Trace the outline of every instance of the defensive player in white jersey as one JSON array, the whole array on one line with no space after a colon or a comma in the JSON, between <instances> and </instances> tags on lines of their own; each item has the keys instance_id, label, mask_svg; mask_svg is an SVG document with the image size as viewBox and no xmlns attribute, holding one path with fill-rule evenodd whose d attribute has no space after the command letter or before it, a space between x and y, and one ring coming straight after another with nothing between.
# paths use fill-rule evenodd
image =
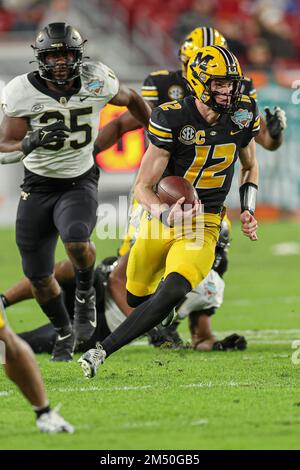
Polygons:
<instances>
[{"instance_id":1,"label":"defensive player in white jersey","mask_svg":"<svg viewBox=\"0 0 300 470\"><path fill-rule=\"evenodd\" d=\"M53 352L53 360L62 361L72 360L74 337L69 317L62 297L61 290L53 274L55 249L59 234L76 272L76 285L74 330L77 343L88 341L96 327L95 293L93 286L95 255L95 246L89 239L96 222L98 173L92 155L93 143L97 134L99 112L108 102L118 106L125 106L145 126L149 117L149 108L138 94L119 83L113 71L103 64L91 62L83 63L84 42L78 30L64 23L52 23L45 27L37 36L34 49L38 65L38 71L18 76L5 86L2 97L2 109L5 115L1 126L0 157L18 157L24 160L25 174L16 222L16 241L21 254L24 273L30 281L34 296L54 326L57 333L57 339Z\"/></svg>"}]
</instances>

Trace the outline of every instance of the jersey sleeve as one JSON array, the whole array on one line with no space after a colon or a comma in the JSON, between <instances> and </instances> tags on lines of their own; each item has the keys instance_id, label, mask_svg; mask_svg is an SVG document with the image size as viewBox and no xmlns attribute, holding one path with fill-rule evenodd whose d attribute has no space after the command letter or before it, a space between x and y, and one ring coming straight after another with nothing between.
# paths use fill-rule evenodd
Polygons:
<instances>
[{"instance_id":1,"label":"jersey sleeve","mask_svg":"<svg viewBox=\"0 0 300 470\"><path fill-rule=\"evenodd\" d=\"M13 117L19 117L28 116L28 100L27 98L28 94L25 89L23 81L19 75L12 80L3 88L1 96L1 108L3 112L6 116Z\"/></svg>"},{"instance_id":2,"label":"jersey sleeve","mask_svg":"<svg viewBox=\"0 0 300 470\"><path fill-rule=\"evenodd\" d=\"M86 90L93 95L101 97L102 99L105 98L107 102L111 100L114 96L116 96L119 90L119 81L114 72L108 67L104 64L100 62L93 62L83 64L82 78L83 84Z\"/></svg>"},{"instance_id":3,"label":"jersey sleeve","mask_svg":"<svg viewBox=\"0 0 300 470\"><path fill-rule=\"evenodd\" d=\"M252 112L253 116L250 124L249 125L249 129L247 133L245 135L241 147L246 147L252 139L253 138L259 133L260 127L260 116L258 106L256 101L252 98L251 100L252 108Z\"/></svg>"},{"instance_id":4,"label":"jersey sleeve","mask_svg":"<svg viewBox=\"0 0 300 470\"><path fill-rule=\"evenodd\" d=\"M157 105L159 98L159 91L154 79L151 75L148 75L144 81L143 84L141 91L142 97L147 101L153 101L154 105Z\"/></svg>"},{"instance_id":5,"label":"jersey sleeve","mask_svg":"<svg viewBox=\"0 0 300 470\"><path fill-rule=\"evenodd\" d=\"M159 107L158 107L153 110L149 121L148 130L148 136L150 141L156 146L164 149L170 152L172 151L174 143L173 131L166 117L166 112Z\"/></svg>"}]
</instances>

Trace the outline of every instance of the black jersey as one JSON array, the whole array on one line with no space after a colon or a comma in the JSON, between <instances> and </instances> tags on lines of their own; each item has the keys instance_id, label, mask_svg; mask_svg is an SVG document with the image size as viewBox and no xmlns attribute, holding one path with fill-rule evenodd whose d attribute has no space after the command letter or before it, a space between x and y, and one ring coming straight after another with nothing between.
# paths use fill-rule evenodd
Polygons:
<instances>
[{"instance_id":1,"label":"black jersey","mask_svg":"<svg viewBox=\"0 0 300 470\"><path fill-rule=\"evenodd\" d=\"M180 70L174 71L163 70L154 72L147 76L142 87L142 95L145 100L152 101L155 106L158 106L163 103L175 100L181 100L191 93L190 92Z\"/></svg>"},{"instance_id":2,"label":"black jersey","mask_svg":"<svg viewBox=\"0 0 300 470\"><path fill-rule=\"evenodd\" d=\"M188 96L183 100L166 103L154 109L151 116L148 129L148 135L150 140L155 146L166 149L171 155L166 171L164 176L173 175L185 177L197 190L200 199L206 208L219 208L223 203L230 188L234 170L234 164L241 148L246 146L260 129L260 121L258 109L255 100L243 95L237 111L232 114L223 114L215 125L209 125L198 111L194 97Z\"/></svg>"},{"instance_id":3,"label":"black jersey","mask_svg":"<svg viewBox=\"0 0 300 470\"><path fill-rule=\"evenodd\" d=\"M161 70L152 73L145 78L142 88L142 96L147 101L152 101L155 106L171 101L184 99L186 96L190 95L190 91L187 86L187 83L183 77L181 70L173 71ZM247 77L242 80L241 93L256 99L256 90L254 87L252 79Z\"/></svg>"}]
</instances>

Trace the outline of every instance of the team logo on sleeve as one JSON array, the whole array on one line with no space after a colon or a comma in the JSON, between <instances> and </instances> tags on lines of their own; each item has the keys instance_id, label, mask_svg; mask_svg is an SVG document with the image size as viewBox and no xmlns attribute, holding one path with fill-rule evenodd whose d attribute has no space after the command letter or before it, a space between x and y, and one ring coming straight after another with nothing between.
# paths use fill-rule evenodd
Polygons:
<instances>
[{"instance_id":1,"label":"team logo on sleeve","mask_svg":"<svg viewBox=\"0 0 300 470\"><path fill-rule=\"evenodd\" d=\"M248 111L247 109L238 109L231 117L232 121L241 129L249 127L249 125L251 122L253 118L253 113Z\"/></svg>"},{"instance_id":2,"label":"team logo on sleeve","mask_svg":"<svg viewBox=\"0 0 300 470\"><path fill-rule=\"evenodd\" d=\"M184 97L184 91L182 87L178 85L172 85L168 90L168 96L173 100L183 99Z\"/></svg>"},{"instance_id":3,"label":"team logo on sleeve","mask_svg":"<svg viewBox=\"0 0 300 470\"><path fill-rule=\"evenodd\" d=\"M35 104L34 106L33 104L31 111L35 113L37 113L43 109L44 107L44 105L42 104Z\"/></svg>"},{"instance_id":4,"label":"team logo on sleeve","mask_svg":"<svg viewBox=\"0 0 300 470\"><path fill-rule=\"evenodd\" d=\"M104 80L95 79L87 83L87 88L90 93L96 96L99 96L101 93L104 87Z\"/></svg>"},{"instance_id":5,"label":"team logo on sleeve","mask_svg":"<svg viewBox=\"0 0 300 470\"><path fill-rule=\"evenodd\" d=\"M179 139L182 143L186 145L190 145L194 143L195 141L196 130L195 129L193 126L187 125L182 128L180 132Z\"/></svg>"}]
</instances>

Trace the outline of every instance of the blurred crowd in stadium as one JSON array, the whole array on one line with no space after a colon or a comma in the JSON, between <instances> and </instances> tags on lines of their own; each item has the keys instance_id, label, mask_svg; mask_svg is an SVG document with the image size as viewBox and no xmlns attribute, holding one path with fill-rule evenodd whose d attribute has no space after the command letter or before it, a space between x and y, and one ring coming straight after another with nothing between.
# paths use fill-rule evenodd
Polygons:
<instances>
[{"instance_id":1,"label":"blurred crowd in stadium","mask_svg":"<svg viewBox=\"0 0 300 470\"><path fill-rule=\"evenodd\" d=\"M137 0L93 0L94 5L111 9L112 16L120 9L125 14L127 26L130 31L134 30L135 26L147 22L154 22L161 30L169 35L178 44L194 28L198 26L213 26L223 33L227 39L231 50L238 55L243 65L249 65L252 69L267 70L273 65L298 66L300 62L300 0L163 0L145 0L141 2ZM45 24L54 21L66 21L79 27L83 28L83 19L80 12L76 8L76 2L68 0L0 0L0 37L10 31L35 31Z\"/></svg>"}]
</instances>

